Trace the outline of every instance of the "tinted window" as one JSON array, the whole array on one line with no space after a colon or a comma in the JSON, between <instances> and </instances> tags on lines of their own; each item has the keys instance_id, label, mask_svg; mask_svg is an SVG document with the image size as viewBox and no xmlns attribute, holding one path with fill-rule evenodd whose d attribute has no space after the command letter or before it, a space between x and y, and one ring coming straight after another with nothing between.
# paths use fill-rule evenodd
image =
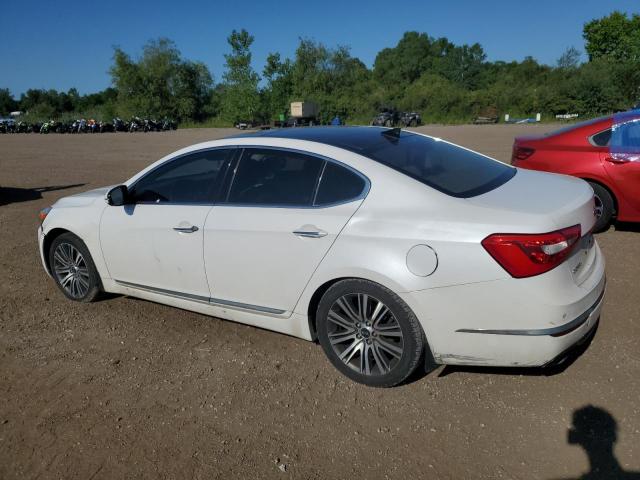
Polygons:
<instances>
[{"instance_id":1,"label":"tinted window","mask_svg":"<svg viewBox=\"0 0 640 480\"><path fill-rule=\"evenodd\" d=\"M640 119L635 118L631 120L621 115L618 117L614 117L614 124L610 144L610 148L612 152L627 153L636 153L640 152Z\"/></svg>"},{"instance_id":2,"label":"tinted window","mask_svg":"<svg viewBox=\"0 0 640 480\"><path fill-rule=\"evenodd\" d=\"M283 206L287 205L296 206L311 206L319 176L324 160L315 157L292 152L269 149L246 149L237 170L229 195L228 203Z\"/></svg>"},{"instance_id":3,"label":"tinted window","mask_svg":"<svg viewBox=\"0 0 640 480\"><path fill-rule=\"evenodd\" d=\"M593 135L591 138L593 144L597 146L608 146L611 138L611 128Z\"/></svg>"},{"instance_id":4,"label":"tinted window","mask_svg":"<svg viewBox=\"0 0 640 480\"><path fill-rule=\"evenodd\" d=\"M476 153L440 140L413 134L408 134L397 138L387 138L360 153L403 173L448 195L465 198L485 193L503 184L516 174L516 169Z\"/></svg>"},{"instance_id":5,"label":"tinted window","mask_svg":"<svg viewBox=\"0 0 640 480\"><path fill-rule=\"evenodd\" d=\"M485 193L505 183L516 174L516 169L465 149L428 137L405 131L394 137L389 128L365 127L310 127L302 129L277 129L250 134L259 137L276 137L309 140L342 148L378 161L444 193L458 197L469 197Z\"/></svg>"},{"instance_id":6,"label":"tinted window","mask_svg":"<svg viewBox=\"0 0 640 480\"><path fill-rule=\"evenodd\" d=\"M152 171L137 182L133 187L133 195L136 202L153 203L170 203L205 204L214 202L225 166L233 150L227 149L218 149L190 154L167 163Z\"/></svg>"},{"instance_id":7,"label":"tinted window","mask_svg":"<svg viewBox=\"0 0 640 480\"><path fill-rule=\"evenodd\" d=\"M316 198L315 205L324 205L345 202L359 197L362 193L366 185L364 179L351 170L330 162L328 162L323 173Z\"/></svg>"}]
</instances>

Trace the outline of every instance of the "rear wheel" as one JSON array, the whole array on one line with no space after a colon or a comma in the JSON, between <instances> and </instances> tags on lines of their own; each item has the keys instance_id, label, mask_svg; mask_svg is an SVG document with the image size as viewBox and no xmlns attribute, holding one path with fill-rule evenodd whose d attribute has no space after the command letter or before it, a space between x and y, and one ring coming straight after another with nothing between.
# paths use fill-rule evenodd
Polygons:
<instances>
[{"instance_id":1,"label":"rear wheel","mask_svg":"<svg viewBox=\"0 0 640 480\"><path fill-rule=\"evenodd\" d=\"M594 192L595 212L597 220L594 226L594 232L601 232L606 230L610 225L615 209L615 204L611 193L604 187L596 183L589 182Z\"/></svg>"},{"instance_id":2,"label":"rear wheel","mask_svg":"<svg viewBox=\"0 0 640 480\"><path fill-rule=\"evenodd\" d=\"M405 302L393 292L375 283L365 280L351 279L338 282L329 288L321 300L317 312L317 326L319 342L330 361L340 372L357 382L376 387L390 387L401 383L415 370L421 358L425 345L424 335L417 319Z\"/></svg>"},{"instance_id":3,"label":"rear wheel","mask_svg":"<svg viewBox=\"0 0 640 480\"><path fill-rule=\"evenodd\" d=\"M66 297L72 300L87 303L96 299L101 291L100 278L87 248L80 238L70 233L66 233L54 238L49 251L49 264L52 275L57 285Z\"/></svg>"}]
</instances>

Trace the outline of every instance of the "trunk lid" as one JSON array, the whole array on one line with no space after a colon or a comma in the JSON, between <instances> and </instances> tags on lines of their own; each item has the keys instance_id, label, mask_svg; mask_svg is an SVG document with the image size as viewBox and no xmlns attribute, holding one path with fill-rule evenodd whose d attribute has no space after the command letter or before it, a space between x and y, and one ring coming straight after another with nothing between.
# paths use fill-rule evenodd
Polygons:
<instances>
[{"instance_id":1,"label":"trunk lid","mask_svg":"<svg viewBox=\"0 0 640 480\"><path fill-rule=\"evenodd\" d=\"M493 233L546 233L580 224L581 237L571 256L564 262L576 283L581 284L588 276L594 262L595 244L591 231L595 223L593 191L586 181L573 177L523 169L518 169L517 174L509 181L496 189L479 196L466 199L471 205L504 212L512 219L515 231L497 231ZM510 228L503 225L496 225L497 229ZM528 226L523 230L524 223Z\"/></svg>"}]
</instances>

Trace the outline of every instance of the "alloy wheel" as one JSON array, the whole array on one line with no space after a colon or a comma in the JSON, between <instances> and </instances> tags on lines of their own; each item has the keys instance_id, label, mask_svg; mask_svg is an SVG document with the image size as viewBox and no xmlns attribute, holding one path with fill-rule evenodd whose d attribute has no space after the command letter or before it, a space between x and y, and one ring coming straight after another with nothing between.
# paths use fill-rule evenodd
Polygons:
<instances>
[{"instance_id":1,"label":"alloy wheel","mask_svg":"<svg viewBox=\"0 0 640 480\"><path fill-rule=\"evenodd\" d=\"M343 363L359 373L370 376L383 375L393 370L402 357L404 349L404 340L402 330L396 318L387 306L379 300L369 295L361 293L344 295L337 299L328 311L328 338L334 352Z\"/></svg>"},{"instance_id":2,"label":"alloy wheel","mask_svg":"<svg viewBox=\"0 0 640 480\"><path fill-rule=\"evenodd\" d=\"M599 196L596 193L594 196L594 213L597 218L599 218L602 216L604 208L603 205L602 201Z\"/></svg>"},{"instance_id":3,"label":"alloy wheel","mask_svg":"<svg viewBox=\"0 0 640 480\"><path fill-rule=\"evenodd\" d=\"M55 250L53 260L53 270L57 280L64 290L72 297L78 299L82 298L87 295L90 287L90 283L89 270L86 262L80 251L73 245L69 243L60 243Z\"/></svg>"}]
</instances>

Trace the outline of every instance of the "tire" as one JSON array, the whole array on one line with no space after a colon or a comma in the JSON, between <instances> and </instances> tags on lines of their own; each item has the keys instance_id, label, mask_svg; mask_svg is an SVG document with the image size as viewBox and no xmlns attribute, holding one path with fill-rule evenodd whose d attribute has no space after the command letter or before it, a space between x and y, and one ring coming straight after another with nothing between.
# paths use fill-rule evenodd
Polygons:
<instances>
[{"instance_id":1,"label":"tire","mask_svg":"<svg viewBox=\"0 0 640 480\"><path fill-rule=\"evenodd\" d=\"M71 300L86 303L96 300L102 291L101 281L91 256L84 242L74 234L64 233L53 240L48 253L49 263L51 273L58 287L67 298Z\"/></svg>"},{"instance_id":2,"label":"tire","mask_svg":"<svg viewBox=\"0 0 640 480\"><path fill-rule=\"evenodd\" d=\"M596 213L597 219L593 229L594 233L602 232L608 229L613 217L615 210L615 202L610 192L604 187L596 183L590 182L589 183L594 192L596 207L596 211L601 213Z\"/></svg>"},{"instance_id":3,"label":"tire","mask_svg":"<svg viewBox=\"0 0 640 480\"><path fill-rule=\"evenodd\" d=\"M336 283L328 289L319 303L316 316L316 323L319 342L329 360L342 374L359 383L374 387L390 387L400 384L412 374L420 362L426 343L423 331L415 315L401 298L388 289L371 281L358 279L347 279ZM366 316L360 315L364 303Z\"/></svg>"}]
</instances>

